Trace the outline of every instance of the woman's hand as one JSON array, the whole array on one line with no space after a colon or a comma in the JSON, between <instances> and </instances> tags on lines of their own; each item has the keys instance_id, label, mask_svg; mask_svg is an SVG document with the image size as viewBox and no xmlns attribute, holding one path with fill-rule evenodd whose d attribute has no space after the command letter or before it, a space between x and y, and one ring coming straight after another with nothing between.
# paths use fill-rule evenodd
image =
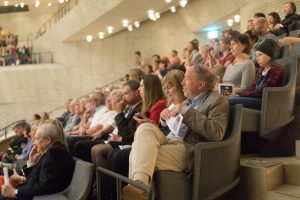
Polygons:
<instances>
[{"instance_id":1,"label":"woman's hand","mask_svg":"<svg viewBox=\"0 0 300 200\"><path fill-rule=\"evenodd\" d=\"M145 123L151 123L155 124L155 122L147 117L146 118L145 114L143 114L139 117L135 116L132 117L140 124Z\"/></svg>"}]
</instances>

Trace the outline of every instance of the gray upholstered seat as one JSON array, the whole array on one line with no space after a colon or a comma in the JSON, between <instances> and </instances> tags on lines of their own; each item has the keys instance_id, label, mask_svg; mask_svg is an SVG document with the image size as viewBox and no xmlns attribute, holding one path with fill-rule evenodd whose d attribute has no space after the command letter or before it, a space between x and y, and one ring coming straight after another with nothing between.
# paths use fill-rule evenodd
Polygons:
<instances>
[{"instance_id":1,"label":"gray upholstered seat","mask_svg":"<svg viewBox=\"0 0 300 200\"><path fill-rule=\"evenodd\" d=\"M153 181L154 189L156 198L160 200L168 200L172 199L181 200L194 199L192 200L214 199L229 191L231 189L238 184L240 172L239 173L240 165L240 146L241 126L243 115L241 105L236 105L231 107L230 116L230 121L225 140L218 142L211 142L201 143L196 145L194 167L192 178L188 179L188 174L170 171L157 171L154 176Z\"/></svg>"},{"instance_id":2,"label":"gray upholstered seat","mask_svg":"<svg viewBox=\"0 0 300 200\"><path fill-rule=\"evenodd\" d=\"M76 163L74 172L72 180L70 186L66 189L60 193L42 196L37 196L32 199L34 200L85 200L88 198L92 182L94 166L93 164L83 161L79 159L75 159Z\"/></svg>"},{"instance_id":3,"label":"gray upholstered seat","mask_svg":"<svg viewBox=\"0 0 300 200\"><path fill-rule=\"evenodd\" d=\"M242 131L253 132L259 132L260 137L269 139L273 139L277 137L280 133L280 129L291 122L295 117L294 115L295 101L296 86L297 72L298 58L286 58L283 60L281 60L288 82L285 86L281 87L268 87L264 88L262 98L262 104L261 111L254 110L243 107L244 115L242 126Z\"/></svg>"}]
</instances>

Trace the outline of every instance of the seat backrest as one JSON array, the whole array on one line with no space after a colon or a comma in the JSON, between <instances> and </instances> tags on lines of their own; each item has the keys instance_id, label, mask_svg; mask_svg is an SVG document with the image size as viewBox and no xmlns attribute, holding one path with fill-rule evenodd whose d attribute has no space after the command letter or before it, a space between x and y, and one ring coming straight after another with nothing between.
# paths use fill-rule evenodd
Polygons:
<instances>
[{"instance_id":1,"label":"seat backrest","mask_svg":"<svg viewBox=\"0 0 300 200\"><path fill-rule=\"evenodd\" d=\"M296 63L293 58L289 63L283 65L284 70L288 81L286 85L281 87L266 87L263 92L262 99L262 104L260 126L260 130L259 132L261 137L269 139L276 138L278 134L275 134L275 131L291 122L294 118L295 98L296 87L297 69Z\"/></svg>"},{"instance_id":2,"label":"seat backrest","mask_svg":"<svg viewBox=\"0 0 300 200\"><path fill-rule=\"evenodd\" d=\"M70 200L86 200L88 197L92 183L94 165L92 164L79 159L76 159L76 163L74 172L72 180L70 185L66 191L65 189L64 195Z\"/></svg>"},{"instance_id":3,"label":"seat backrest","mask_svg":"<svg viewBox=\"0 0 300 200\"><path fill-rule=\"evenodd\" d=\"M213 199L219 196L225 192L229 190L237 184L239 180L240 168L240 139L241 135L242 113L242 105L235 105L230 108L230 117L229 124L227 130L227 137L223 141L219 142L209 142L205 143L197 144L195 150L194 171L193 194L193 199Z\"/></svg>"}]
</instances>

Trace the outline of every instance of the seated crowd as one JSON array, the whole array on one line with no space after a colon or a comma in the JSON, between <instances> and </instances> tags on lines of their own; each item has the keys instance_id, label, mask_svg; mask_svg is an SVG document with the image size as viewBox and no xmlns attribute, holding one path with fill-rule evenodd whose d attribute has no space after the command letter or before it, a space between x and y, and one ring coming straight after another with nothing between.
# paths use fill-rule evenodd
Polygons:
<instances>
[{"instance_id":1,"label":"seated crowd","mask_svg":"<svg viewBox=\"0 0 300 200\"><path fill-rule=\"evenodd\" d=\"M291 45L300 39L290 37L277 39L278 32L288 33L297 26L299 16L295 14L296 8L294 3L288 2L284 6L286 17L282 22L274 12L269 14L269 27L267 18L261 13L256 14L254 20L249 21L247 32L243 33L232 30L223 31L219 38L212 40L209 44L199 47L199 41L195 39L187 43L187 47L183 50L181 59L175 49L171 51L171 59L154 54L151 65L146 65L139 50L135 52L136 60L136 68L131 69L125 81L102 88L98 88L86 97L76 100L69 99L66 103L66 111L57 120L49 120L49 114L34 115L31 126L23 122L15 127L17 137L11 145L13 153L1 153L3 164L8 163L17 163L10 168L24 169L25 174L18 175L15 171L10 180L20 180L19 184L3 186L2 196L20 199L27 199L37 195L49 194L64 189L70 181L70 175L74 168L71 156L93 163L97 166L106 168L140 182L145 185L149 185L156 170L169 170L181 172L190 172L192 168L192 154L196 143L208 141L213 142L222 140L226 132L229 118L229 105L242 104L245 108L261 110L262 94L265 87L277 87L284 86L287 82L284 71L275 60L279 58L280 48L285 44ZM114 181L104 175L101 179L101 195L103 199L116 199ZM124 189L124 199L133 199L133 193L140 193L139 199L145 194L128 184ZM174 132L168 125L170 118L182 116L182 123L179 123L179 132ZM58 170L45 171L45 175L40 173L47 168L40 163L55 162L52 167ZM223 93L220 88L224 84L233 85L232 90ZM64 172L64 181L54 181ZM29 174L25 172L28 168L32 168ZM54 157L59 152L63 157ZM250 145L247 153L251 152ZM60 163L67 163L64 167Z\"/></svg>"},{"instance_id":2,"label":"seated crowd","mask_svg":"<svg viewBox=\"0 0 300 200\"><path fill-rule=\"evenodd\" d=\"M18 37L12 33L8 31L4 31L2 27L0 25L0 66L18 65L27 64L31 64L33 63L31 55L30 49L24 45L20 48L16 46L18 46Z\"/></svg>"}]
</instances>

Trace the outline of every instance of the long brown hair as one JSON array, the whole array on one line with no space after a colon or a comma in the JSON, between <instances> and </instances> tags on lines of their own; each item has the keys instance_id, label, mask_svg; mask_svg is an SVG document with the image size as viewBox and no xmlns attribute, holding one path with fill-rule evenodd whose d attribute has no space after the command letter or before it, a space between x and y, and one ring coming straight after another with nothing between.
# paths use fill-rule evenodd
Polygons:
<instances>
[{"instance_id":1,"label":"long brown hair","mask_svg":"<svg viewBox=\"0 0 300 200\"><path fill-rule=\"evenodd\" d=\"M165 97L160 80L159 79L156 75L150 74L146 75L145 75L142 80L143 80L144 88L143 103L142 111L143 113L148 112L151 108L157 101L161 99L165 99Z\"/></svg>"}]
</instances>

